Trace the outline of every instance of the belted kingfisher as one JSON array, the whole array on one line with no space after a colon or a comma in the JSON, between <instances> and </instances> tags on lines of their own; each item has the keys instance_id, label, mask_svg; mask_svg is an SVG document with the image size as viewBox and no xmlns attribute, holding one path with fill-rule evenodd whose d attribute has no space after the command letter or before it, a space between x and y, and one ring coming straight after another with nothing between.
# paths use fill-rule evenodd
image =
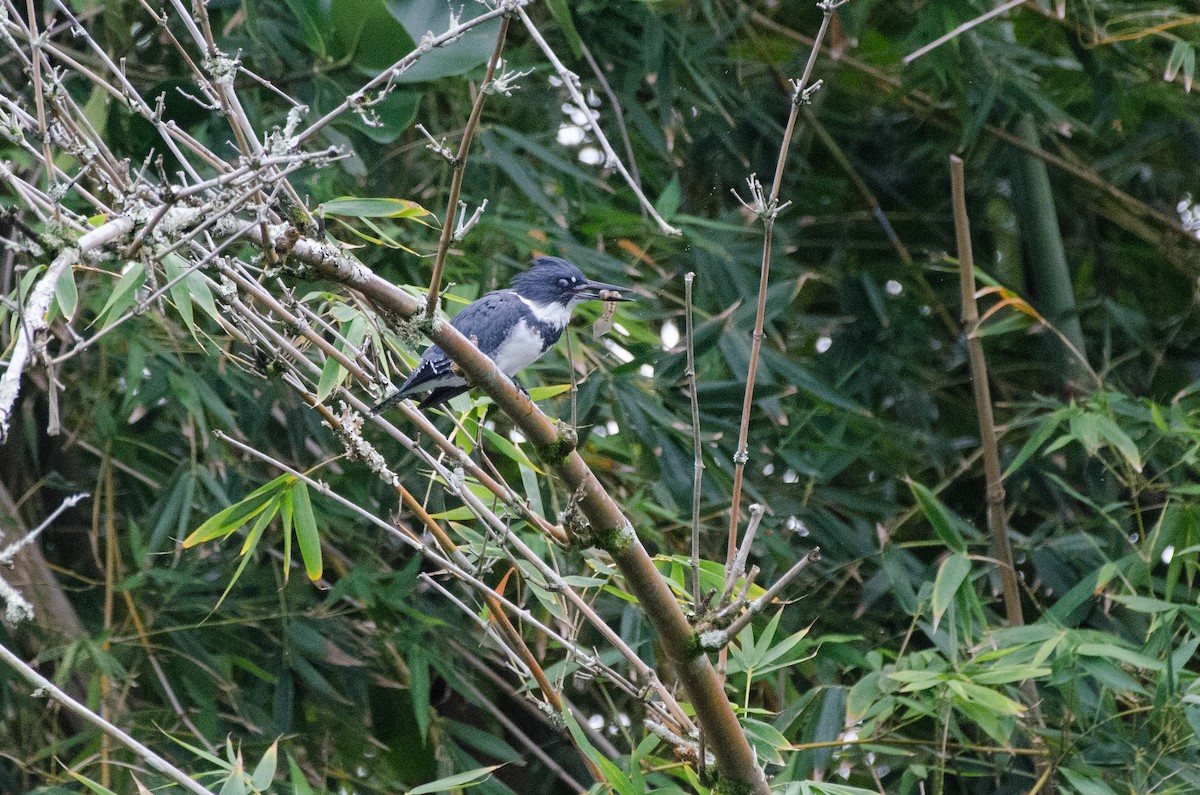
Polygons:
<instances>
[{"instance_id":1,"label":"belted kingfisher","mask_svg":"<svg viewBox=\"0 0 1200 795\"><path fill-rule=\"evenodd\" d=\"M510 378L546 353L559 339L577 304L593 300L633 301L619 294L630 292L629 288L590 280L574 265L558 257L543 256L533 259L532 267L516 276L510 288L487 293L464 308L451 321L451 325L468 338L473 338L480 350L494 360L499 369ZM418 405L423 408L439 405L469 389L468 381L454 369L452 360L435 344L426 349L419 364L399 389L371 411L372 417L413 394L430 391Z\"/></svg>"}]
</instances>

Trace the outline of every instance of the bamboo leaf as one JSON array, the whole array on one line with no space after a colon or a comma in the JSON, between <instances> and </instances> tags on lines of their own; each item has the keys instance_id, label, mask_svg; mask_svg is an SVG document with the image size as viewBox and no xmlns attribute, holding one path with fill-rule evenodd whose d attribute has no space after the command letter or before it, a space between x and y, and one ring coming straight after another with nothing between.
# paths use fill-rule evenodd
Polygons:
<instances>
[{"instance_id":1,"label":"bamboo leaf","mask_svg":"<svg viewBox=\"0 0 1200 795\"><path fill-rule=\"evenodd\" d=\"M433 216L431 212L416 202L406 199L379 197L348 197L344 196L324 202L319 207L326 215L335 215L344 217L365 218L417 219Z\"/></svg>"},{"instance_id":2,"label":"bamboo leaf","mask_svg":"<svg viewBox=\"0 0 1200 795\"><path fill-rule=\"evenodd\" d=\"M296 536L297 543L308 577L314 581L320 578L323 572L322 555L319 535L308 492L307 484L302 481L296 481L292 486L290 491L293 501Z\"/></svg>"},{"instance_id":3,"label":"bamboo leaf","mask_svg":"<svg viewBox=\"0 0 1200 795\"><path fill-rule=\"evenodd\" d=\"M912 479L908 479L908 484L917 502L918 508L930 523L935 533L952 551L962 553L966 552L966 542L956 525L958 520L930 489Z\"/></svg>"},{"instance_id":4,"label":"bamboo leaf","mask_svg":"<svg viewBox=\"0 0 1200 795\"><path fill-rule=\"evenodd\" d=\"M228 536L268 506L275 497L276 493L287 485L291 476L283 475L258 488L244 499L226 508L204 522L184 540L183 547L188 548L215 538Z\"/></svg>"},{"instance_id":5,"label":"bamboo leaf","mask_svg":"<svg viewBox=\"0 0 1200 795\"><path fill-rule=\"evenodd\" d=\"M933 625L935 630L944 614L952 602L959 588L970 573L970 560L963 554L954 554L946 558L941 565L934 581L932 601Z\"/></svg>"},{"instance_id":6,"label":"bamboo leaf","mask_svg":"<svg viewBox=\"0 0 1200 795\"><path fill-rule=\"evenodd\" d=\"M492 773L504 765L492 765L462 772L421 785L409 791L409 795L428 795L435 793L447 792L452 790L463 789L485 782L490 778Z\"/></svg>"}]
</instances>

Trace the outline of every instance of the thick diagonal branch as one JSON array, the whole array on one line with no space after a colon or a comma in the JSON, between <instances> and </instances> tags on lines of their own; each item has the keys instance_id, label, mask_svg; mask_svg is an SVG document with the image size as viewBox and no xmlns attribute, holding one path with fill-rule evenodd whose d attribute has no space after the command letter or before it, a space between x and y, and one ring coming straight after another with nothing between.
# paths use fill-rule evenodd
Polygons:
<instances>
[{"instance_id":1,"label":"thick diagonal branch","mask_svg":"<svg viewBox=\"0 0 1200 795\"><path fill-rule=\"evenodd\" d=\"M698 648L693 631L683 611L620 508L577 452L565 445L555 425L474 344L447 323L431 331L431 338L451 357L471 383L487 394L512 420L564 482L590 527L590 541L610 553L651 625L657 630L662 649L695 711L699 723L716 755L719 775L748 785L756 795L768 795L769 787L710 660ZM301 238L293 248L290 255L312 267L320 276L339 282L361 293L383 310L401 318L413 317L425 309L417 299L376 275L329 244Z\"/></svg>"}]
</instances>

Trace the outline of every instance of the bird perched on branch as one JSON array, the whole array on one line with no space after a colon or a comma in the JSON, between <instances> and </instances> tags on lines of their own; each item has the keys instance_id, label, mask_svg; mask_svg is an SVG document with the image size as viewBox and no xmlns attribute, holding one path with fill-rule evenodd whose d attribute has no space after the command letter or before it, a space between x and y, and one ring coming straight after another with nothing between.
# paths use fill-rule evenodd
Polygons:
<instances>
[{"instance_id":1,"label":"bird perched on branch","mask_svg":"<svg viewBox=\"0 0 1200 795\"><path fill-rule=\"evenodd\" d=\"M532 267L516 276L510 288L487 293L464 308L451 321L451 325L466 337L475 341L479 349L493 360L501 371L511 377L541 357L556 343L570 319L576 305L589 301L633 301L621 294L630 292L629 288L590 280L574 265L560 258L544 256L533 259ZM419 403L420 409L439 405L468 390L469 384L442 349L434 343L425 351L419 364L399 389L371 411L372 416L415 394L429 392Z\"/></svg>"}]
</instances>

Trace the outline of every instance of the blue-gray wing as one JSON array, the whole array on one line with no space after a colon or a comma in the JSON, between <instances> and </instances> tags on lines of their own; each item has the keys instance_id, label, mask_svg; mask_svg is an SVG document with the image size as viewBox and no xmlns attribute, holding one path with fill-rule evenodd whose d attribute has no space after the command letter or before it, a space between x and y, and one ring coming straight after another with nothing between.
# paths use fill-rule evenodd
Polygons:
<instances>
[{"instance_id":1,"label":"blue-gray wing","mask_svg":"<svg viewBox=\"0 0 1200 795\"><path fill-rule=\"evenodd\" d=\"M494 358L497 351L503 343L508 333L521 319L526 319L532 327L536 321L531 310L517 294L507 289L486 294L463 309L451 321L451 325L468 338L473 338L478 348L487 355Z\"/></svg>"},{"instance_id":2,"label":"blue-gray wing","mask_svg":"<svg viewBox=\"0 0 1200 795\"><path fill-rule=\"evenodd\" d=\"M471 303L450 320L451 325L469 339L473 339L482 352L492 358L504 341L507 331L521 318L535 319L528 306L513 292L505 290L490 293ZM434 390L421 403L422 407L438 404L466 391L466 381L454 371L454 363L436 343L427 348L418 365L394 395L371 412L375 414L413 394Z\"/></svg>"}]
</instances>

